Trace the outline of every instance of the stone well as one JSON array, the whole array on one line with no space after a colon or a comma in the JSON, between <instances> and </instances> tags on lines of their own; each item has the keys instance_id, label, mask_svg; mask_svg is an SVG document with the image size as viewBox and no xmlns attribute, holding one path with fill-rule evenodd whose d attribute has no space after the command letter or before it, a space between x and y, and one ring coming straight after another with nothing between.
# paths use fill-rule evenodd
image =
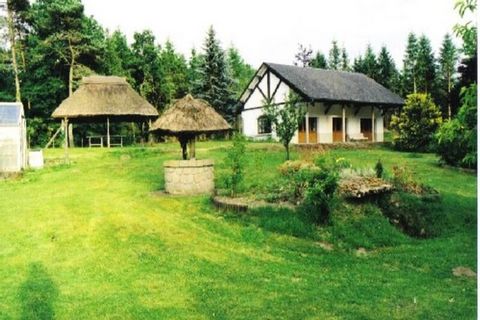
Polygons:
<instances>
[{"instance_id":1,"label":"stone well","mask_svg":"<svg viewBox=\"0 0 480 320\"><path fill-rule=\"evenodd\" d=\"M190 160L177 160L165 161L164 165L165 185L165 191L170 194L183 195L210 194L214 192L214 160L198 160L192 159Z\"/></svg>"}]
</instances>

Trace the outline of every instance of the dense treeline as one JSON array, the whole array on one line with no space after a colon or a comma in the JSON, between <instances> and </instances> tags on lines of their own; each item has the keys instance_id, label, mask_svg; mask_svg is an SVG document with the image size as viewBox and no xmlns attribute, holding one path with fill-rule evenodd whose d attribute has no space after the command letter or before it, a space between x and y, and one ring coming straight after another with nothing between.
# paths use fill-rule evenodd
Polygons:
<instances>
[{"instance_id":1,"label":"dense treeline","mask_svg":"<svg viewBox=\"0 0 480 320\"><path fill-rule=\"evenodd\" d=\"M306 66L324 69L359 72L365 74L384 86L406 98L410 93L426 93L431 95L435 103L441 107L442 117L448 119L454 116L458 111L460 103L460 88L477 76L473 74L476 67L476 57L467 57L460 61L460 49L455 47L450 33L445 35L437 56L435 56L431 43L427 36L409 33L407 39L402 67L398 68L386 46L382 46L379 52L375 53L370 44L366 45L365 54L355 57L351 63L345 48L340 47L337 41L333 41L327 57L320 51L315 51L300 44L296 54L294 64L300 66Z\"/></svg>"},{"instance_id":2,"label":"dense treeline","mask_svg":"<svg viewBox=\"0 0 480 320\"><path fill-rule=\"evenodd\" d=\"M161 112L171 101L189 93L207 100L231 122L234 118L236 101L243 88L253 75L254 69L245 62L235 47L223 49L212 27L208 30L203 47L199 50L193 48L189 57L184 56L176 51L173 43L168 40L161 45L150 30L135 33L131 45L127 41L126 36L119 30L111 32L102 28L94 18L85 15L83 6L80 0L39 0L31 3L27 0L8 0L3 16L0 21L0 32L4 41L0 48L0 101L22 101L26 107L26 112L29 124L29 136L31 145L44 146L58 126L50 117L53 110L76 89L82 77L94 74L113 75L125 77L132 86ZM84 134L85 128L94 130L96 126L84 126L76 131Z\"/></svg>"}]
</instances>

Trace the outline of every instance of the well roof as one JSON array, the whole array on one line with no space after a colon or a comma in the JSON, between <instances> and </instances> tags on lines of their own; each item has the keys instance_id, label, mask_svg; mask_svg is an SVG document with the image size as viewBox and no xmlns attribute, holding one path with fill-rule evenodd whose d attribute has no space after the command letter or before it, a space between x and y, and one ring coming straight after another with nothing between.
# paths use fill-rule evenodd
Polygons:
<instances>
[{"instance_id":1,"label":"well roof","mask_svg":"<svg viewBox=\"0 0 480 320\"><path fill-rule=\"evenodd\" d=\"M113 76L91 76L83 78L79 87L71 96L64 100L56 110L52 113L52 117L57 118L109 117L158 117L158 111L146 100L139 95L127 82L124 78Z\"/></svg>"},{"instance_id":2,"label":"well roof","mask_svg":"<svg viewBox=\"0 0 480 320\"><path fill-rule=\"evenodd\" d=\"M226 131L231 129L231 127L225 119L212 108L205 100L194 98L189 94L182 98L174 101L154 123L150 129L150 131L158 131L167 134L175 135L183 133L186 134L191 133L191 134Z\"/></svg>"},{"instance_id":3,"label":"well roof","mask_svg":"<svg viewBox=\"0 0 480 320\"><path fill-rule=\"evenodd\" d=\"M307 100L313 101L332 102L370 104L389 106L403 106L404 100L399 96L362 73L320 69L308 67L301 67L271 63L263 63L252 82L262 77L265 72L270 71ZM255 88L248 87L242 96L240 102L245 103Z\"/></svg>"}]
</instances>

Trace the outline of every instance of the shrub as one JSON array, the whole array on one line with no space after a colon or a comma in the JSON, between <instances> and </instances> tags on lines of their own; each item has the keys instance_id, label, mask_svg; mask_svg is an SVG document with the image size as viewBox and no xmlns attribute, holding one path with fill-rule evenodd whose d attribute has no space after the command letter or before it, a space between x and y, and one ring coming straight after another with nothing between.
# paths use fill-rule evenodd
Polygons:
<instances>
[{"instance_id":1,"label":"shrub","mask_svg":"<svg viewBox=\"0 0 480 320\"><path fill-rule=\"evenodd\" d=\"M229 174L225 179L225 183L227 188L232 196L238 193L239 187L244 177L245 155L246 148L245 145L246 140L244 136L240 134L235 134L233 138L233 142L231 147L227 151L227 155L225 161L227 166L229 170Z\"/></svg>"},{"instance_id":2,"label":"shrub","mask_svg":"<svg viewBox=\"0 0 480 320\"><path fill-rule=\"evenodd\" d=\"M301 210L309 220L316 224L325 224L330 222L330 215L334 200L334 195L338 185L338 175L336 171L326 170L319 170L315 171L311 171L308 176L307 185L302 205L301 206Z\"/></svg>"},{"instance_id":3,"label":"shrub","mask_svg":"<svg viewBox=\"0 0 480 320\"><path fill-rule=\"evenodd\" d=\"M381 159L379 159L376 164L375 167L376 177L378 178L382 178L383 176L384 170L382 162L379 160Z\"/></svg>"},{"instance_id":4,"label":"shrub","mask_svg":"<svg viewBox=\"0 0 480 320\"><path fill-rule=\"evenodd\" d=\"M395 148L406 151L429 151L432 147L434 140L434 135L442 121L441 112L439 108L434 103L430 95L426 94L412 94L407 97L406 103L399 115L392 116L391 127L394 131L394 135L393 139Z\"/></svg>"},{"instance_id":5,"label":"shrub","mask_svg":"<svg viewBox=\"0 0 480 320\"><path fill-rule=\"evenodd\" d=\"M462 105L456 118L442 125L436 136L436 152L445 163L456 166L461 166L474 169L477 165L477 98L476 83L462 91Z\"/></svg>"}]
</instances>

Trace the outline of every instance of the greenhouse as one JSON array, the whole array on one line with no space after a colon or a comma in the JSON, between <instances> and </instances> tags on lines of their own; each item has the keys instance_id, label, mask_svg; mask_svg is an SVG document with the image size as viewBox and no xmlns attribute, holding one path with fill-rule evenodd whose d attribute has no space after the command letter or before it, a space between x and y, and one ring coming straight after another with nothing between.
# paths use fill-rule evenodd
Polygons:
<instances>
[{"instance_id":1,"label":"greenhouse","mask_svg":"<svg viewBox=\"0 0 480 320\"><path fill-rule=\"evenodd\" d=\"M20 103L8 103L0 102L0 173L21 171L27 164L27 153L26 130L26 121L24 115L23 105Z\"/></svg>"}]
</instances>

